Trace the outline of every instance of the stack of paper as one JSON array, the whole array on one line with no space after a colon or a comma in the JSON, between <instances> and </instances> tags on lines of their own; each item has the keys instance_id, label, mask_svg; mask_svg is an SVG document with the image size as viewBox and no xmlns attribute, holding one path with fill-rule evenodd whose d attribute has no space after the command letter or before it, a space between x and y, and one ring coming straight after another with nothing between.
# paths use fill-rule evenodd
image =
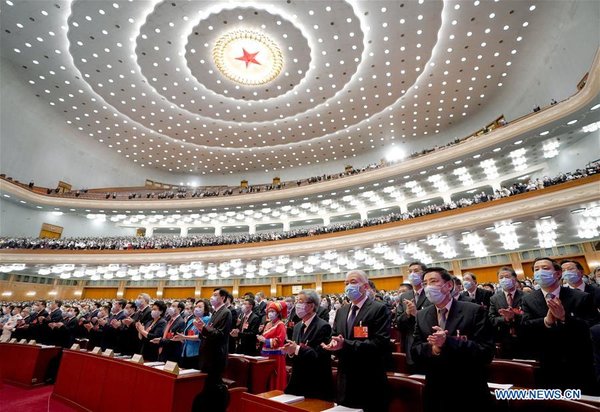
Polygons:
<instances>
[{"instance_id":1,"label":"stack of paper","mask_svg":"<svg viewBox=\"0 0 600 412\"><path fill-rule=\"evenodd\" d=\"M257 360L265 360L269 359L268 357L264 356L255 356L245 355L245 358Z\"/></svg>"},{"instance_id":2,"label":"stack of paper","mask_svg":"<svg viewBox=\"0 0 600 412\"><path fill-rule=\"evenodd\" d=\"M284 394L277 396L268 399L278 402L286 404L290 404L303 401L305 399L304 396L300 396L287 394Z\"/></svg>"},{"instance_id":3,"label":"stack of paper","mask_svg":"<svg viewBox=\"0 0 600 412\"><path fill-rule=\"evenodd\" d=\"M179 375L182 375L195 373L199 373L202 371L195 369L184 369L179 371Z\"/></svg>"},{"instance_id":4,"label":"stack of paper","mask_svg":"<svg viewBox=\"0 0 600 412\"><path fill-rule=\"evenodd\" d=\"M363 412L363 410L362 409L358 409L346 407L341 405L337 405L333 407L322 411L323 412Z\"/></svg>"},{"instance_id":5,"label":"stack of paper","mask_svg":"<svg viewBox=\"0 0 600 412\"><path fill-rule=\"evenodd\" d=\"M144 365L145 366L155 367L156 366L162 366L166 363L162 362L145 362Z\"/></svg>"},{"instance_id":6,"label":"stack of paper","mask_svg":"<svg viewBox=\"0 0 600 412\"><path fill-rule=\"evenodd\" d=\"M513 385L511 384L503 384L488 382L488 387L491 389L509 389L513 387Z\"/></svg>"}]
</instances>

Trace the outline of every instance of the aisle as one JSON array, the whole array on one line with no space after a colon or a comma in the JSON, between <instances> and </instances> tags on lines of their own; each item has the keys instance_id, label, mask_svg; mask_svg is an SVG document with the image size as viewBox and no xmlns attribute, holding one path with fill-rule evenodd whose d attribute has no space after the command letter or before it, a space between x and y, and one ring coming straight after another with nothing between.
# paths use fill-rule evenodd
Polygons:
<instances>
[{"instance_id":1,"label":"aisle","mask_svg":"<svg viewBox=\"0 0 600 412\"><path fill-rule=\"evenodd\" d=\"M10 412L74 412L77 410L55 400L49 399L54 385L46 385L30 389L26 389L4 383L0 388L0 410Z\"/></svg>"}]
</instances>

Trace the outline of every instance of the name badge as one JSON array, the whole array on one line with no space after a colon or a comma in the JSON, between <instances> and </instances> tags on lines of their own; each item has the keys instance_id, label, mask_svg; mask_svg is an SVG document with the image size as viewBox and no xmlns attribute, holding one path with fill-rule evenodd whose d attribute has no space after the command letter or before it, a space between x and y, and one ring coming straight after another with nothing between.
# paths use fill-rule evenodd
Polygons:
<instances>
[{"instance_id":1,"label":"name badge","mask_svg":"<svg viewBox=\"0 0 600 412\"><path fill-rule=\"evenodd\" d=\"M368 338L368 327L366 326L354 326L353 331L354 338Z\"/></svg>"}]
</instances>

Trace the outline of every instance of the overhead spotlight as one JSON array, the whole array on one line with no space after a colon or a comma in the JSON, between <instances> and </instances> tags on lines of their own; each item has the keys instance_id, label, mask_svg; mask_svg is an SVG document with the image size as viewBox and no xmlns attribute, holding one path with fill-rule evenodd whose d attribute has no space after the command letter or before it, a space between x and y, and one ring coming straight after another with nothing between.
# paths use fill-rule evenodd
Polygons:
<instances>
[{"instance_id":1,"label":"overhead spotlight","mask_svg":"<svg viewBox=\"0 0 600 412\"><path fill-rule=\"evenodd\" d=\"M385 157L388 162L395 162L400 160L405 157L405 155L404 151L397 146L392 146L387 152Z\"/></svg>"}]
</instances>

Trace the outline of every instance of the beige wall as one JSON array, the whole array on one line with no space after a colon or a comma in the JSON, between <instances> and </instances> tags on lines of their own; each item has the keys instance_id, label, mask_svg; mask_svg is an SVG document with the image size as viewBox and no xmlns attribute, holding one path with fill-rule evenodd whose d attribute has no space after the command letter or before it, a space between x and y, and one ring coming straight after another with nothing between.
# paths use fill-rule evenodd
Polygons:
<instances>
[{"instance_id":1,"label":"beige wall","mask_svg":"<svg viewBox=\"0 0 600 412\"><path fill-rule=\"evenodd\" d=\"M41 284L22 282L16 282L0 281L0 300L17 301L24 300L47 299L59 298L62 299L80 299L82 294L76 294L76 292L81 292L82 288L77 286L57 286L45 284ZM12 292L12 296L3 296L3 292ZM27 295L31 292L35 292L35 295ZM56 292L55 294L51 294L51 292Z\"/></svg>"}]
</instances>

